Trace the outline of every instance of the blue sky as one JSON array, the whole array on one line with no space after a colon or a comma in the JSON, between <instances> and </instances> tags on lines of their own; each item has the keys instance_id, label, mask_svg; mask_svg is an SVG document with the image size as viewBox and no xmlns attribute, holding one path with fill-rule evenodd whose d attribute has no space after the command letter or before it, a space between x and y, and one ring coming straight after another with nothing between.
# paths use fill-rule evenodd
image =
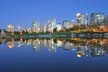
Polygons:
<instances>
[{"instance_id":1,"label":"blue sky","mask_svg":"<svg viewBox=\"0 0 108 72\"><path fill-rule=\"evenodd\" d=\"M89 14L93 12L103 12L108 14L108 0L0 0L0 28L7 28L5 27L9 24L18 25L25 27L30 27L33 20L39 20L41 24L46 24L49 19L56 18L58 22L62 22L64 20L69 20L76 19L76 13L80 12L83 13L89 13Z\"/></svg>"}]
</instances>

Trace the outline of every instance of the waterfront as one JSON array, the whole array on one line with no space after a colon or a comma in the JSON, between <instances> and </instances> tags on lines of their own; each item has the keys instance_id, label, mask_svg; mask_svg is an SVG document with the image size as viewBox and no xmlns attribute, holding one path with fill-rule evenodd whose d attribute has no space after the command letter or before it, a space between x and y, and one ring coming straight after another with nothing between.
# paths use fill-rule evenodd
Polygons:
<instances>
[{"instance_id":1,"label":"waterfront","mask_svg":"<svg viewBox=\"0 0 108 72\"><path fill-rule=\"evenodd\" d=\"M1 38L6 39L4 38L8 39L13 38L18 39L21 38L26 39L30 38L28 39L33 38L35 39L36 38L40 39L39 38L41 39L42 38L46 39L44 38L50 38L48 39L53 38L53 39L62 38L83 38L87 39L90 38L88 39L93 38L106 38L107 40L108 36L108 32L82 32L78 33L72 32L57 32L55 33L42 33L38 34L34 33L23 33L22 35L18 34L18 33L13 35L10 33L8 33L0 34L0 39L3 39Z\"/></svg>"},{"instance_id":2,"label":"waterfront","mask_svg":"<svg viewBox=\"0 0 108 72\"><path fill-rule=\"evenodd\" d=\"M22 72L29 71L27 72L33 71L31 72L42 71L49 71L53 72L60 71L74 71L79 72L81 71L79 70L88 72L90 71L94 72L99 71L97 72L102 71L106 72L108 71L107 67L108 63L107 60L108 62L108 39L81 39L77 38L65 39L21 39L17 39L11 38L13 39L0 39L0 58L1 56L0 63L0 70L3 71L7 71Z\"/></svg>"}]
</instances>

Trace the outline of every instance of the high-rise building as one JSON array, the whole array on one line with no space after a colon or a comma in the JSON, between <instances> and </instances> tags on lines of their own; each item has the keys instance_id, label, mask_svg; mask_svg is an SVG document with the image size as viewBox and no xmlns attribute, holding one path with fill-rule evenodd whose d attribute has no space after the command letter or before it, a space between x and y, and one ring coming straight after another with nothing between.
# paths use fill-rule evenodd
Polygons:
<instances>
[{"instance_id":1,"label":"high-rise building","mask_svg":"<svg viewBox=\"0 0 108 72\"><path fill-rule=\"evenodd\" d=\"M66 28L66 29L70 28L70 21L68 20L64 20L62 26L62 28Z\"/></svg>"},{"instance_id":2,"label":"high-rise building","mask_svg":"<svg viewBox=\"0 0 108 72\"><path fill-rule=\"evenodd\" d=\"M10 24L9 24L7 28L8 32L14 32L14 26Z\"/></svg>"},{"instance_id":3,"label":"high-rise building","mask_svg":"<svg viewBox=\"0 0 108 72\"><path fill-rule=\"evenodd\" d=\"M47 30L47 26L45 24L43 27L43 32L46 32Z\"/></svg>"},{"instance_id":4,"label":"high-rise building","mask_svg":"<svg viewBox=\"0 0 108 72\"><path fill-rule=\"evenodd\" d=\"M44 30L44 26L40 26L40 31L38 32L43 32Z\"/></svg>"},{"instance_id":5,"label":"high-rise building","mask_svg":"<svg viewBox=\"0 0 108 72\"><path fill-rule=\"evenodd\" d=\"M106 15L106 23L108 26L108 15Z\"/></svg>"},{"instance_id":6,"label":"high-rise building","mask_svg":"<svg viewBox=\"0 0 108 72\"><path fill-rule=\"evenodd\" d=\"M82 14L78 13L76 14L77 18L77 24L82 25L87 25L88 23L88 14Z\"/></svg>"},{"instance_id":7,"label":"high-rise building","mask_svg":"<svg viewBox=\"0 0 108 72\"><path fill-rule=\"evenodd\" d=\"M54 27L55 29L56 23L56 19L51 19L53 20L49 20L47 26L47 31L49 32L53 32Z\"/></svg>"},{"instance_id":8,"label":"high-rise building","mask_svg":"<svg viewBox=\"0 0 108 72\"><path fill-rule=\"evenodd\" d=\"M90 24L92 25L96 24L103 25L107 24L106 23L105 19L106 21L104 13L92 13L90 17Z\"/></svg>"},{"instance_id":9,"label":"high-rise building","mask_svg":"<svg viewBox=\"0 0 108 72\"><path fill-rule=\"evenodd\" d=\"M32 32L36 32L37 34L40 30L40 25L39 21L36 21L32 22Z\"/></svg>"},{"instance_id":10,"label":"high-rise building","mask_svg":"<svg viewBox=\"0 0 108 72\"><path fill-rule=\"evenodd\" d=\"M70 28L74 27L75 25L75 21L73 19L70 23Z\"/></svg>"},{"instance_id":11,"label":"high-rise building","mask_svg":"<svg viewBox=\"0 0 108 72\"><path fill-rule=\"evenodd\" d=\"M57 23L56 25L57 31L59 31L63 28L62 27L61 23Z\"/></svg>"},{"instance_id":12,"label":"high-rise building","mask_svg":"<svg viewBox=\"0 0 108 72\"><path fill-rule=\"evenodd\" d=\"M27 28L27 32L30 33L32 33L32 29L31 28Z\"/></svg>"}]
</instances>

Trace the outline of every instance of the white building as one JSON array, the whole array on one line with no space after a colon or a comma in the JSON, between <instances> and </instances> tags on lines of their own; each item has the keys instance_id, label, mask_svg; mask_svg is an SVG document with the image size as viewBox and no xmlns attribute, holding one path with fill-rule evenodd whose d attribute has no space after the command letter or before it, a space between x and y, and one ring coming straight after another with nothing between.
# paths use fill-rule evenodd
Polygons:
<instances>
[{"instance_id":1,"label":"white building","mask_svg":"<svg viewBox=\"0 0 108 72\"><path fill-rule=\"evenodd\" d=\"M75 21L73 19L70 23L70 28L74 27L75 25Z\"/></svg>"},{"instance_id":2,"label":"white building","mask_svg":"<svg viewBox=\"0 0 108 72\"><path fill-rule=\"evenodd\" d=\"M14 32L14 26L10 24L9 24L7 28L8 32Z\"/></svg>"},{"instance_id":3,"label":"white building","mask_svg":"<svg viewBox=\"0 0 108 72\"><path fill-rule=\"evenodd\" d=\"M48 32L52 32L53 34L53 30L56 26L56 19L51 19L53 20L49 20L47 26L47 30Z\"/></svg>"},{"instance_id":4,"label":"white building","mask_svg":"<svg viewBox=\"0 0 108 72\"><path fill-rule=\"evenodd\" d=\"M56 24L57 31L59 31L63 28L62 27L61 23L57 23L59 24Z\"/></svg>"},{"instance_id":5,"label":"white building","mask_svg":"<svg viewBox=\"0 0 108 72\"><path fill-rule=\"evenodd\" d=\"M47 31L47 26L45 25L44 24L43 29L44 27L43 32L45 32Z\"/></svg>"},{"instance_id":6,"label":"white building","mask_svg":"<svg viewBox=\"0 0 108 72\"><path fill-rule=\"evenodd\" d=\"M27 32L30 33L32 33L32 29L31 28L27 28Z\"/></svg>"},{"instance_id":7,"label":"white building","mask_svg":"<svg viewBox=\"0 0 108 72\"><path fill-rule=\"evenodd\" d=\"M88 14L84 14L78 13L76 14L77 18L77 24L78 24L81 25L79 24L83 25L87 25L88 23Z\"/></svg>"},{"instance_id":8,"label":"white building","mask_svg":"<svg viewBox=\"0 0 108 72\"><path fill-rule=\"evenodd\" d=\"M66 29L70 28L70 21L66 20L64 20L62 26L62 28L66 28Z\"/></svg>"},{"instance_id":9,"label":"white building","mask_svg":"<svg viewBox=\"0 0 108 72\"><path fill-rule=\"evenodd\" d=\"M40 23L38 21L34 21L33 23L32 21L32 32L36 32L36 33L40 32Z\"/></svg>"}]
</instances>

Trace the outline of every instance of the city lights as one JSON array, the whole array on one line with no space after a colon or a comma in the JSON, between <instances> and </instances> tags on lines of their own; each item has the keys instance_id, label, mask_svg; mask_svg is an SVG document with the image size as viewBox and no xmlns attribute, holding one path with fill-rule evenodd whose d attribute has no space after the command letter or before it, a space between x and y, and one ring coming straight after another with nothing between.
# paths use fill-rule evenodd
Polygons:
<instances>
[{"instance_id":1,"label":"city lights","mask_svg":"<svg viewBox=\"0 0 108 72\"><path fill-rule=\"evenodd\" d=\"M68 36L69 37L76 37L76 39L79 35L79 37L106 37L104 33L107 33L108 31L108 24L107 26L108 22L107 24L108 19L108 15L103 13L91 13L90 15L86 13L85 14L83 13L77 13L76 16L76 23L75 20L63 20L63 21L58 23L56 19L55 18L48 20L48 22L44 24L42 24L38 21L37 20L32 22L32 26L28 28L26 28L19 26L14 26L14 24L9 24L7 28L8 29L1 29L1 33L2 32L0 37L2 38L13 37L42 37L40 38L45 37L55 37L59 36L64 37ZM100 33L104 35L102 36L102 35L100 36L99 32ZM82 33L84 34L79 34ZM96 36L97 35L99 36Z\"/></svg>"}]
</instances>

